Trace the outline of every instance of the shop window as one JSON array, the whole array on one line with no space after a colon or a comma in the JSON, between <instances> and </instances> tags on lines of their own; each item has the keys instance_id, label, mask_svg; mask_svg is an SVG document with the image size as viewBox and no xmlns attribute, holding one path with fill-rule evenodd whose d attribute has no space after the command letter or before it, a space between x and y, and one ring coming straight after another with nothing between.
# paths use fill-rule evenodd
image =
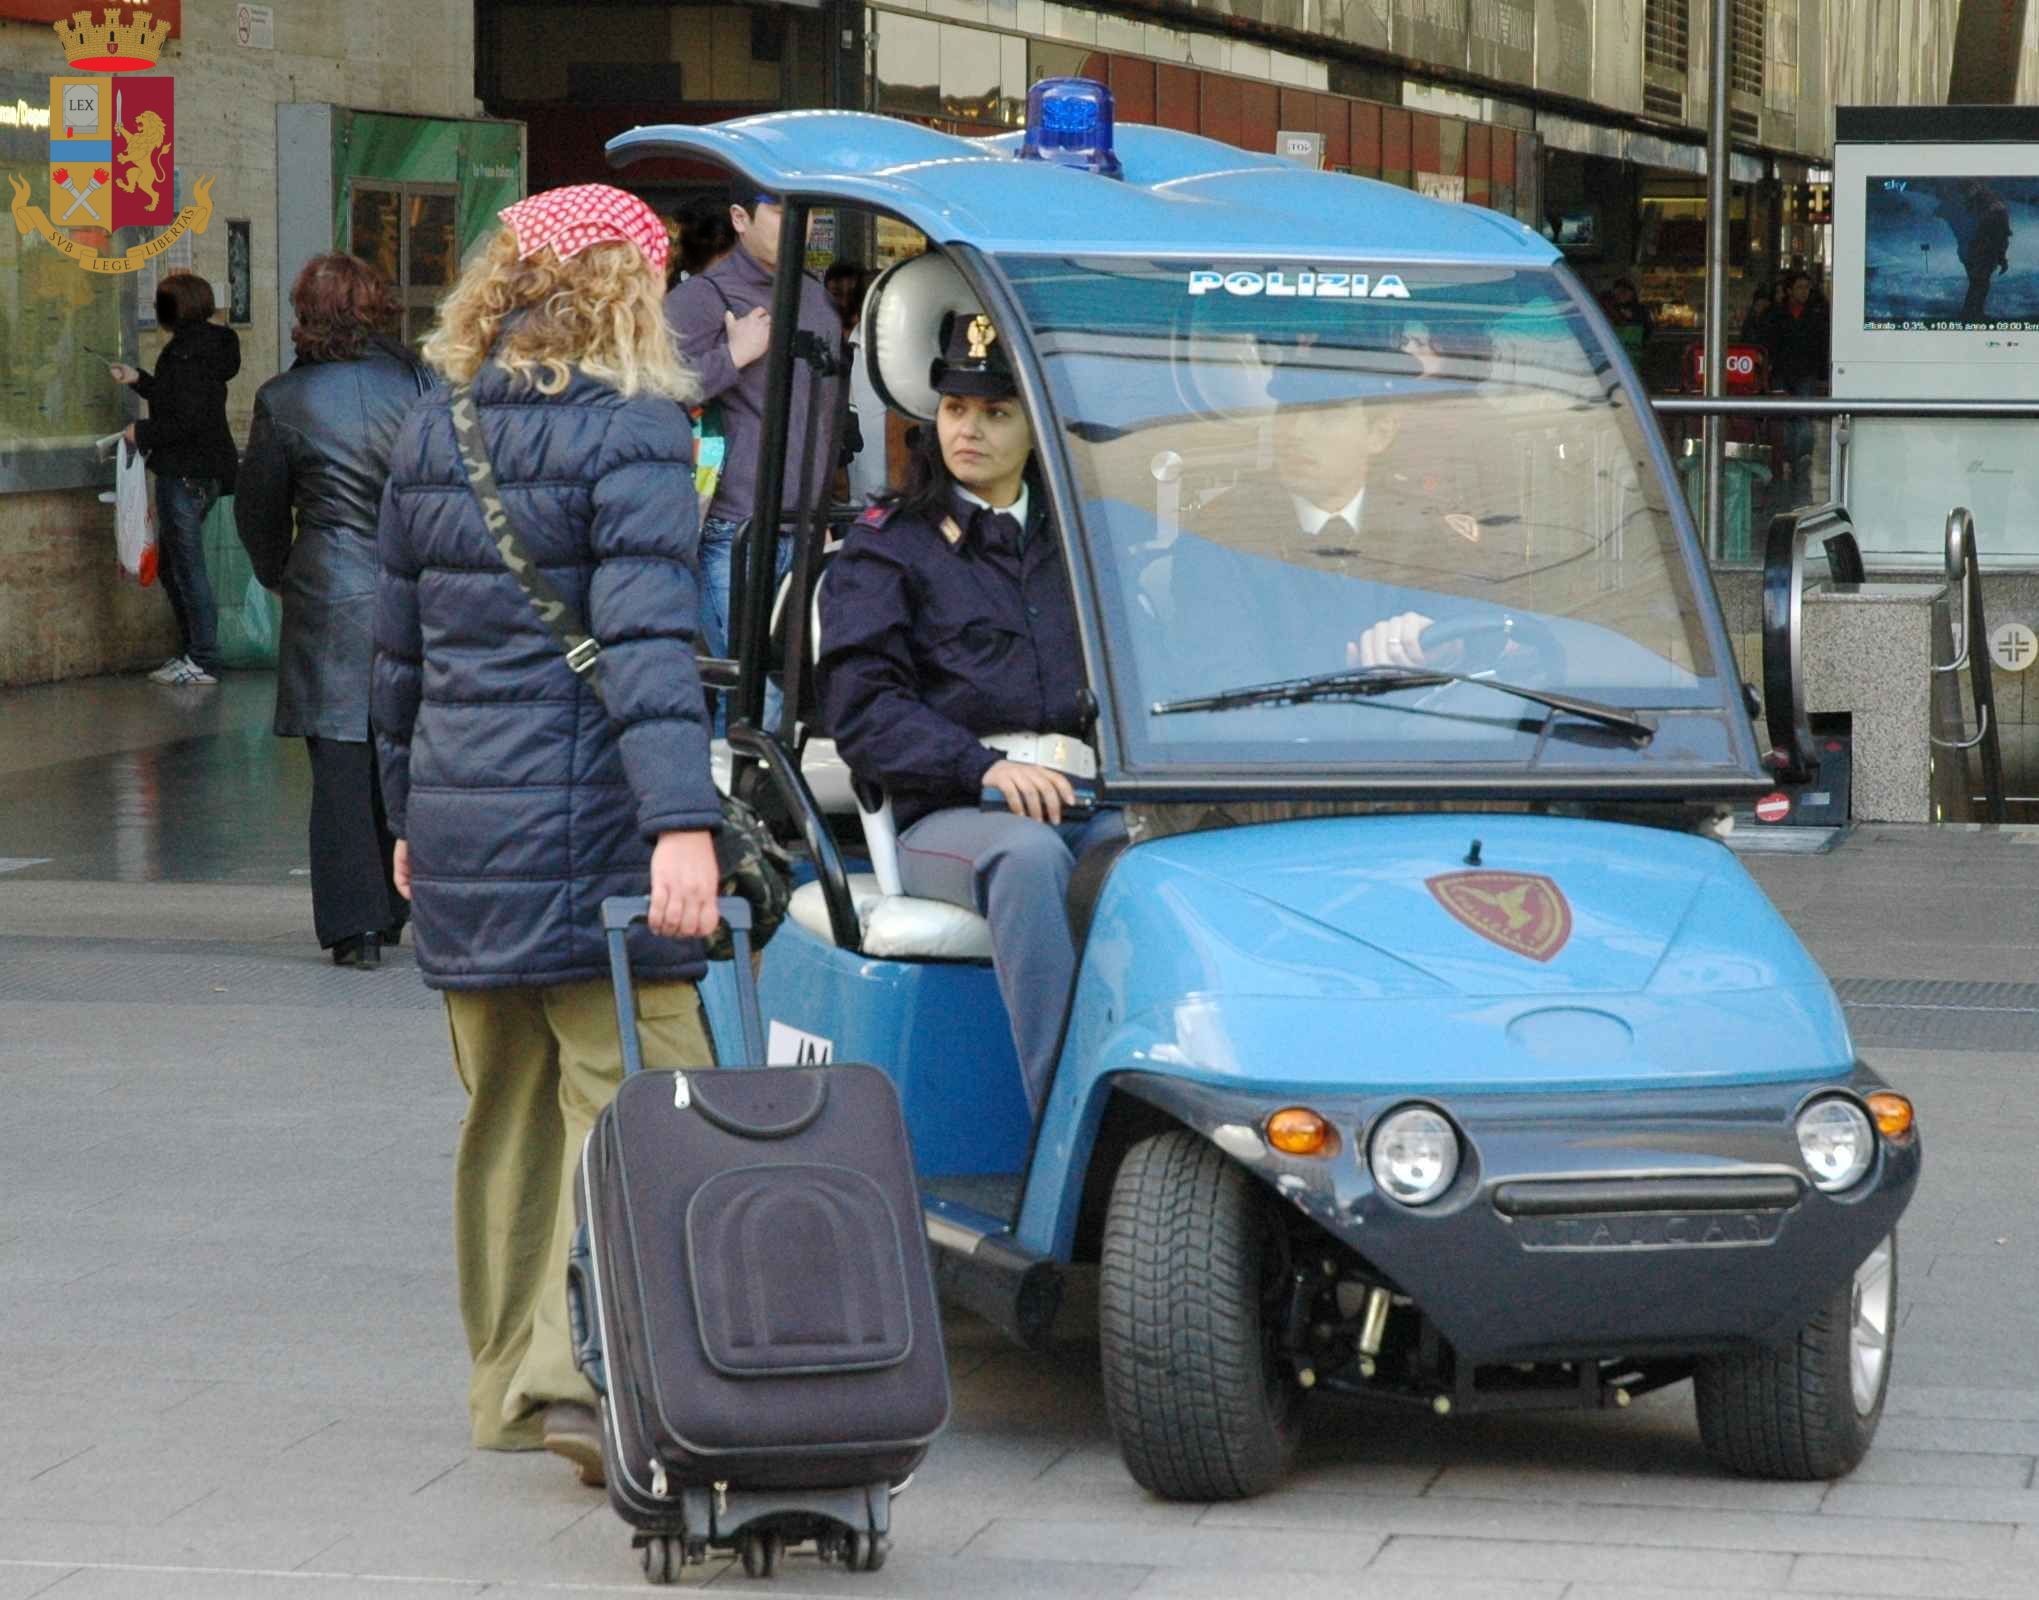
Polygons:
<instances>
[{"instance_id":1,"label":"shop window","mask_svg":"<svg viewBox=\"0 0 2039 1600\"><path fill-rule=\"evenodd\" d=\"M435 325L437 304L454 283L459 267L457 189L451 185L356 180L349 185L349 251L381 272L395 289L399 308L397 322L383 331L414 346L422 341Z\"/></svg>"},{"instance_id":2,"label":"shop window","mask_svg":"<svg viewBox=\"0 0 2039 1600\"><path fill-rule=\"evenodd\" d=\"M0 232L0 492L81 486L106 480L109 470L95 461L91 442L119 430L128 418L125 395L107 376L108 361L135 358L133 275L88 273L33 233L19 234L10 221ZM30 186L31 202L59 221L63 211L52 201L47 124L27 115L49 104L49 76L0 73L0 102L13 114L0 127L0 194L11 193L6 179L18 179ZM103 233L90 239L103 251L112 247Z\"/></svg>"},{"instance_id":3,"label":"shop window","mask_svg":"<svg viewBox=\"0 0 2039 1600\"><path fill-rule=\"evenodd\" d=\"M876 107L879 111L906 117L933 118L941 115L941 25L930 19L887 12L876 15Z\"/></svg>"},{"instance_id":4,"label":"shop window","mask_svg":"<svg viewBox=\"0 0 2039 1600\"><path fill-rule=\"evenodd\" d=\"M1022 122L1029 75L1029 41L983 29L889 12L868 14L877 32L875 110L934 123L955 132L971 134ZM1033 49L1060 52L1079 63L1089 59L1089 52L1033 42Z\"/></svg>"},{"instance_id":5,"label":"shop window","mask_svg":"<svg viewBox=\"0 0 2039 1600\"><path fill-rule=\"evenodd\" d=\"M943 23L940 28L940 76L942 116L953 123L997 126L1003 123L999 36L988 31Z\"/></svg>"}]
</instances>

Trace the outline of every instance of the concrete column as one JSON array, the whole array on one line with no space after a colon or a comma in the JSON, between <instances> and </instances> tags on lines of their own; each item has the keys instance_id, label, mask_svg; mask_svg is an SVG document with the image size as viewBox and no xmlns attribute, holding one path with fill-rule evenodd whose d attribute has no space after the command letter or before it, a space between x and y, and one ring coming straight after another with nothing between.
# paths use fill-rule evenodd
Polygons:
<instances>
[{"instance_id":1,"label":"concrete column","mask_svg":"<svg viewBox=\"0 0 2039 1600\"><path fill-rule=\"evenodd\" d=\"M2010 104L2014 102L2027 19L2028 0L1962 0L1956 25L1947 104Z\"/></svg>"},{"instance_id":2,"label":"concrete column","mask_svg":"<svg viewBox=\"0 0 2039 1600\"><path fill-rule=\"evenodd\" d=\"M1849 712L1853 731L1853 816L1857 821L1933 822L1932 667L1935 636L1946 633L1947 588L1944 584L1880 582L1842 590L1817 589L1806 596L1803 611L1803 674L1808 712Z\"/></svg>"}]
</instances>

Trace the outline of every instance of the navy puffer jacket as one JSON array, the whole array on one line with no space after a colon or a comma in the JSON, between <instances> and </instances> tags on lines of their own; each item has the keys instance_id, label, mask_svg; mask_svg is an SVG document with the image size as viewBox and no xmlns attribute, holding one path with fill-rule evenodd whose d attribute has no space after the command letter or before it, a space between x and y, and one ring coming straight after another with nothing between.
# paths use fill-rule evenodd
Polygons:
<instances>
[{"instance_id":1,"label":"navy puffer jacket","mask_svg":"<svg viewBox=\"0 0 2039 1600\"><path fill-rule=\"evenodd\" d=\"M484 439L504 502L528 552L601 642L602 700L574 673L491 543L459 457L444 391L416 405L397 437L381 508L372 716L390 825L410 848L416 954L427 983L440 989L548 985L608 973L598 905L605 896L646 893L651 844L662 831L718 830L721 824L693 646L701 598L688 419L673 401L643 395L629 399L577 372L561 395L541 396L490 363L474 382ZM696 979L706 970L699 942L652 941L636 929L632 963L640 979Z\"/></svg>"}]
</instances>

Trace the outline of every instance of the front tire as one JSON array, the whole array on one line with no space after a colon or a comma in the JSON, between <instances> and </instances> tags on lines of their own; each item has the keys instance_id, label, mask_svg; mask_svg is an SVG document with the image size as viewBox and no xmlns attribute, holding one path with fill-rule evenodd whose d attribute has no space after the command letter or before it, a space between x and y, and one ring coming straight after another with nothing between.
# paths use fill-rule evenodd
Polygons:
<instances>
[{"instance_id":1,"label":"front tire","mask_svg":"<svg viewBox=\"0 0 2039 1600\"><path fill-rule=\"evenodd\" d=\"M1104 1389L1109 1417L1127 1467L1137 1482L1163 1499L1198 1501L1242 1499L1268 1490L1287 1472L1299 1440L1303 1393L1274 1338L1288 1293L1287 1254L1274 1201L1234 1162L1195 1134L1178 1130L1148 1138L1129 1150L1116 1175L1105 1225L1100 1280L1100 1315Z\"/></svg>"},{"instance_id":2,"label":"front tire","mask_svg":"<svg viewBox=\"0 0 2039 1600\"><path fill-rule=\"evenodd\" d=\"M1895 1233L1880 1242L1854 1275L1787 1345L1702 1359L1694 1376L1695 1404L1704 1448L1722 1465L1743 1476L1788 1480L1826 1480L1850 1473L1867 1452L1879 1422L1887 1394L1898 1279L1897 1242Z\"/></svg>"}]
</instances>

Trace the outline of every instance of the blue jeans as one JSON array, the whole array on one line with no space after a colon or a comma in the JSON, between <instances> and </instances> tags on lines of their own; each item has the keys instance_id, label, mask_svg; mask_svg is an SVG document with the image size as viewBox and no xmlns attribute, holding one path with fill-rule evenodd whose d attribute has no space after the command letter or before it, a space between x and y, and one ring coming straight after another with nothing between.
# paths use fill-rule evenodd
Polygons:
<instances>
[{"instance_id":1,"label":"blue jeans","mask_svg":"<svg viewBox=\"0 0 2039 1600\"><path fill-rule=\"evenodd\" d=\"M707 654L723 658L730 656L730 620L732 613L732 567L734 539L743 526L741 521L708 517L703 521L699 549L703 602L700 623L701 640ZM767 728L775 727L781 714L783 697L777 681L767 681L764 722ZM791 570L792 540L783 534L778 541L775 564L775 586ZM726 709L718 696L713 732L719 737L726 729Z\"/></svg>"},{"instance_id":2,"label":"blue jeans","mask_svg":"<svg viewBox=\"0 0 2039 1600\"><path fill-rule=\"evenodd\" d=\"M202 525L221 488L216 479L160 475L156 478L159 570L162 587L171 604L180 635L180 653L208 673L218 674L222 664L217 645L217 609L203 553Z\"/></svg>"}]
</instances>

